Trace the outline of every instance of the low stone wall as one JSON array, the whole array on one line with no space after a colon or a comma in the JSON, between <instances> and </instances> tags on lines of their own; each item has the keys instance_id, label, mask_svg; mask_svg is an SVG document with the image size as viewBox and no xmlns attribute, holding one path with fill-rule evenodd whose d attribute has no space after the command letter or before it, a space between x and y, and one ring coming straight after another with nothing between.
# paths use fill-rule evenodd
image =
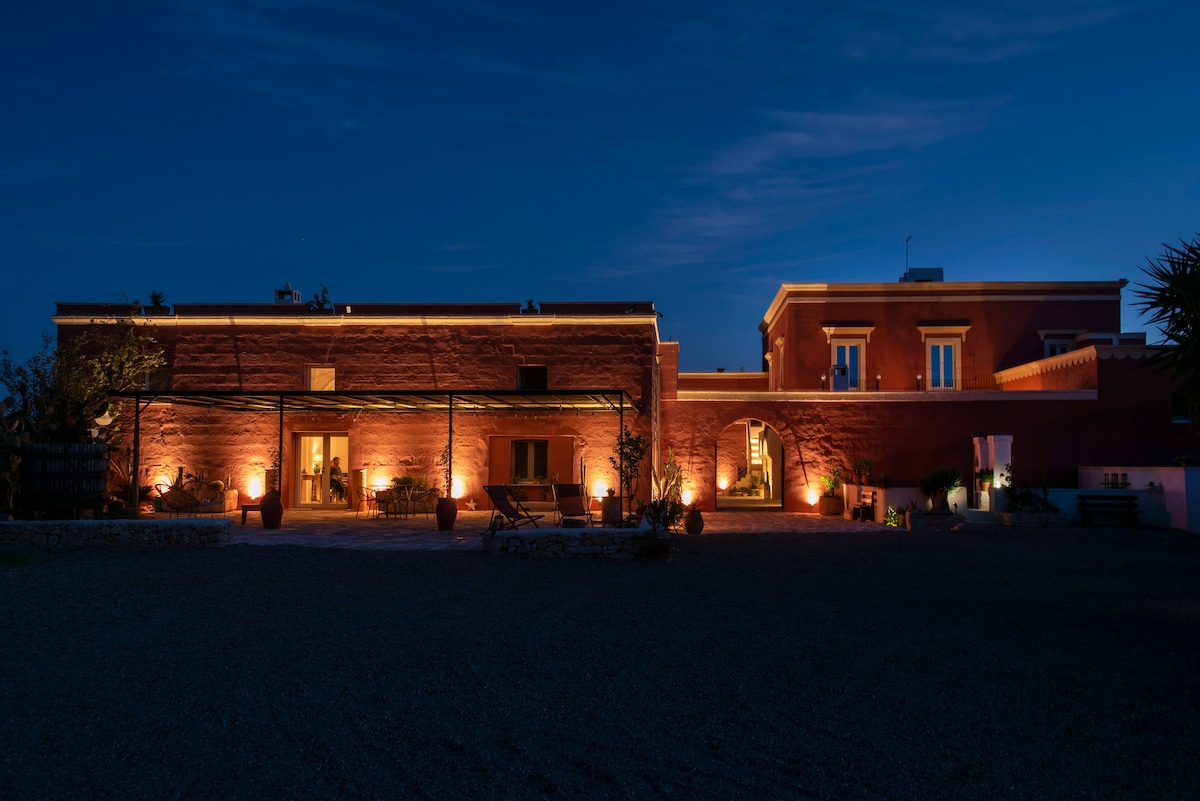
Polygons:
<instances>
[{"instance_id":1,"label":"low stone wall","mask_svg":"<svg viewBox=\"0 0 1200 801\"><path fill-rule=\"evenodd\" d=\"M483 551L488 555L573 556L611 558L632 558L642 553L646 544L645 532L634 529L583 529L526 529L515 531L485 532L483 536Z\"/></svg>"},{"instance_id":2,"label":"low stone wall","mask_svg":"<svg viewBox=\"0 0 1200 801\"><path fill-rule=\"evenodd\" d=\"M31 521L13 521L0 523L0 545L29 545L48 548L90 546L109 546L158 549L165 548L185 548L216 547L231 541L232 521L228 519L195 519L142 520L119 519L111 520Z\"/></svg>"}]
</instances>

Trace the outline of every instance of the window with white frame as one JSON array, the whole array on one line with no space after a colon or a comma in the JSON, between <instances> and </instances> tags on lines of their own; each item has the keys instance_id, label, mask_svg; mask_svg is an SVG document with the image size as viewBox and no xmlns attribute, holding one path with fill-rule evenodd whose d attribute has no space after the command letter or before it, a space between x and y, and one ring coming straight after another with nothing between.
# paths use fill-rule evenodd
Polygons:
<instances>
[{"instance_id":1,"label":"window with white frame","mask_svg":"<svg viewBox=\"0 0 1200 801\"><path fill-rule=\"evenodd\" d=\"M960 351L962 343L961 338L930 338L926 339L926 372L929 390L951 390L959 388L961 381L961 360Z\"/></svg>"},{"instance_id":2,"label":"window with white frame","mask_svg":"<svg viewBox=\"0 0 1200 801\"><path fill-rule=\"evenodd\" d=\"M306 370L306 389L310 391L333 391L335 387L335 375L336 371L334 365L307 365Z\"/></svg>"},{"instance_id":3,"label":"window with white frame","mask_svg":"<svg viewBox=\"0 0 1200 801\"><path fill-rule=\"evenodd\" d=\"M830 359L831 388L836 391L856 391L865 388L866 364L866 348L875 326L862 322L835 323L831 322L821 327L831 348Z\"/></svg>"},{"instance_id":4,"label":"window with white frame","mask_svg":"<svg viewBox=\"0 0 1200 801\"><path fill-rule=\"evenodd\" d=\"M962 360L963 348L970 325L964 322L947 322L922 324L918 326L925 349L925 386L931 390L958 390L962 388Z\"/></svg>"},{"instance_id":5,"label":"window with white frame","mask_svg":"<svg viewBox=\"0 0 1200 801\"><path fill-rule=\"evenodd\" d=\"M1046 339L1044 343L1044 354L1047 358L1075 350L1076 346L1075 340L1064 340Z\"/></svg>"},{"instance_id":6,"label":"window with white frame","mask_svg":"<svg viewBox=\"0 0 1200 801\"><path fill-rule=\"evenodd\" d=\"M848 391L857 391L864 387L866 339L835 338L831 342L831 369L845 367L845 387L840 385L838 373L834 370L835 379L833 385L833 390L844 389Z\"/></svg>"}]
</instances>

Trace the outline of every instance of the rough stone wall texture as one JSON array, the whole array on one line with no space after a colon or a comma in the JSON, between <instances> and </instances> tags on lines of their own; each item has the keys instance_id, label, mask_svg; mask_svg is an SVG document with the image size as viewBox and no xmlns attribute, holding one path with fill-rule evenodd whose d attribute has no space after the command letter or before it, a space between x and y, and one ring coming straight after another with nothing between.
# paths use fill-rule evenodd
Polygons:
<instances>
[{"instance_id":1,"label":"rough stone wall texture","mask_svg":"<svg viewBox=\"0 0 1200 801\"><path fill-rule=\"evenodd\" d=\"M623 388L638 408L626 407L625 421L635 433L653 437L657 335L654 324L640 319L619 323L562 323L535 315L499 324L417 326L349 323L322 325L176 325L172 317L150 323L171 365L171 389L304 390L307 365L334 364L337 390L390 390L517 389L517 367L547 365L550 390ZM213 477L231 475L236 486L248 498L251 479L262 479L278 439L277 414L233 413L210 409L152 407L142 414L142 467L149 483L174 476L178 466ZM464 497L483 498L482 486L510 473L506 448L502 465L488 457L494 438L570 437L570 446L555 448L555 469L563 480L579 480L582 458L590 481L602 477L615 486L607 460L619 429L616 412L545 412L454 415L453 473L466 481ZM368 484L382 483L395 475L423 476L431 487L443 484L437 461L447 438L448 416L437 411L419 414L352 413L286 414L284 422L284 462L282 496L287 507L297 499L294 436L301 432L349 434L349 462L344 469L366 469ZM646 463L640 483L643 497L649 488L651 465Z\"/></svg>"},{"instance_id":2,"label":"rough stone wall texture","mask_svg":"<svg viewBox=\"0 0 1200 801\"><path fill-rule=\"evenodd\" d=\"M968 476L973 466L972 435L1012 434L1014 467L1020 479L1035 485L1047 481L1050 486L1074 487L1079 465L1118 463L1132 466L1170 464L1175 455L1200 450L1187 424L1171 423L1169 381L1161 373L1139 368L1139 360L1101 359L1098 400L1004 399L1004 392L990 393L988 400L959 400L954 393L937 393L926 400L907 401L799 402L753 401L668 401L663 403L663 438L672 443L680 462L690 464L689 478L700 498L701 508L711 509L718 473L715 454L727 425L746 417L762 420L779 434L783 447L783 501L787 511L811 511L804 498L808 487L819 490L819 477L835 466L843 467L861 456L874 460L873 479L885 479L890 486L914 486L922 473L951 464Z\"/></svg>"},{"instance_id":3,"label":"rough stone wall texture","mask_svg":"<svg viewBox=\"0 0 1200 801\"><path fill-rule=\"evenodd\" d=\"M172 520L104 520L12 522L0 522L0 544L13 545L29 545L48 548L92 546L107 546L156 549L179 548L216 547L231 541L232 521L227 519L176 519Z\"/></svg>"},{"instance_id":4,"label":"rough stone wall texture","mask_svg":"<svg viewBox=\"0 0 1200 801\"><path fill-rule=\"evenodd\" d=\"M733 486L738 480L739 468L747 468L746 449L746 424L733 424L723 430L719 435L716 447L717 452L716 459L718 488L722 479L726 481L728 486Z\"/></svg>"}]
</instances>

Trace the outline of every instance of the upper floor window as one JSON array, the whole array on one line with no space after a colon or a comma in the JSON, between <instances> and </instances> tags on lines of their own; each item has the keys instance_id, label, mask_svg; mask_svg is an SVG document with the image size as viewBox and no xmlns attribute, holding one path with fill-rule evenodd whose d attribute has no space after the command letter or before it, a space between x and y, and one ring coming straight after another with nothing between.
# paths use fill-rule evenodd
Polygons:
<instances>
[{"instance_id":1,"label":"upper floor window","mask_svg":"<svg viewBox=\"0 0 1200 801\"><path fill-rule=\"evenodd\" d=\"M957 390L962 388L962 351L969 325L964 323L948 322L919 325L918 329L925 345L926 365L926 386L931 390Z\"/></svg>"},{"instance_id":2,"label":"upper floor window","mask_svg":"<svg viewBox=\"0 0 1200 801\"><path fill-rule=\"evenodd\" d=\"M312 391L331 391L335 390L335 367L332 365L309 365L306 369L307 390Z\"/></svg>"},{"instance_id":3,"label":"upper floor window","mask_svg":"<svg viewBox=\"0 0 1200 801\"><path fill-rule=\"evenodd\" d=\"M1047 339L1044 343L1044 349L1045 357L1049 357L1072 351L1076 349L1076 344L1074 340L1067 341L1065 340L1055 340Z\"/></svg>"},{"instance_id":4,"label":"upper floor window","mask_svg":"<svg viewBox=\"0 0 1200 801\"><path fill-rule=\"evenodd\" d=\"M1047 358L1077 349L1077 336L1087 332L1077 329L1040 329L1035 332L1043 343L1043 357Z\"/></svg>"},{"instance_id":5,"label":"upper floor window","mask_svg":"<svg viewBox=\"0 0 1200 801\"><path fill-rule=\"evenodd\" d=\"M830 349L830 366L831 388L836 391L856 391L865 388L866 362L866 348L875 326L860 323L854 324L830 324L823 327Z\"/></svg>"},{"instance_id":6,"label":"upper floor window","mask_svg":"<svg viewBox=\"0 0 1200 801\"><path fill-rule=\"evenodd\" d=\"M548 389L548 367L543 365L541 366L518 366L518 381L517 388L520 390L539 391Z\"/></svg>"},{"instance_id":7,"label":"upper floor window","mask_svg":"<svg viewBox=\"0 0 1200 801\"><path fill-rule=\"evenodd\" d=\"M854 391L860 390L863 386L866 340L835 339L831 344L831 362L832 386L833 390Z\"/></svg>"},{"instance_id":8,"label":"upper floor window","mask_svg":"<svg viewBox=\"0 0 1200 801\"><path fill-rule=\"evenodd\" d=\"M959 386L961 363L958 353L960 341L945 339L931 339L927 339L927 373L929 380L928 385L930 389L954 389Z\"/></svg>"}]
</instances>

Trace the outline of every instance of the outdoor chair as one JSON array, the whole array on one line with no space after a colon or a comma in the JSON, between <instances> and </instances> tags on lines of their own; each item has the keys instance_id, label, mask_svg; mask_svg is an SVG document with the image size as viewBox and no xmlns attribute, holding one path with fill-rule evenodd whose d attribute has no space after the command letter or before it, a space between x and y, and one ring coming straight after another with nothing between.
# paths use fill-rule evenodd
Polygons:
<instances>
[{"instance_id":1,"label":"outdoor chair","mask_svg":"<svg viewBox=\"0 0 1200 801\"><path fill-rule=\"evenodd\" d=\"M215 515L219 511L224 512L224 502L213 500L202 500L186 490L171 487L164 484L157 484L156 488L160 494L160 508L168 513L169 517L184 516L195 516L201 514Z\"/></svg>"},{"instance_id":2,"label":"outdoor chair","mask_svg":"<svg viewBox=\"0 0 1200 801\"><path fill-rule=\"evenodd\" d=\"M355 505L356 519L364 506L369 517L378 515L377 499L374 491L361 485L356 485L354 489L357 495L358 501Z\"/></svg>"},{"instance_id":3,"label":"outdoor chair","mask_svg":"<svg viewBox=\"0 0 1200 801\"><path fill-rule=\"evenodd\" d=\"M409 505L411 514L424 513L427 518L432 514L435 508L438 496L438 490L432 488L414 492L410 500Z\"/></svg>"},{"instance_id":4,"label":"outdoor chair","mask_svg":"<svg viewBox=\"0 0 1200 801\"><path fill-rule=\"evenodd\" d=\"M592 525L592 512L583 485L579 484L554 484L553 488L555 501L555 508L559 523L565 527L586 527Z\"/></svg>"},{"instance_id":5,"label":"outdoor chair","mask_svg":"<svg viewBox=\"0 0 1200 801\"><path fill-rule=\"evenodd\" d=\"M538 527L536 521L544 517L544 515L534 515L527 511L518 500L511 498L506 487L502 485L488 485L483 488L493 504L492 514L489 521L488 530L514 530L526 525Z\"/></svg>"},{"instance_id":6,"label":"outdoor chair","mask_svg":"<svg viewBox=\"0 0 1200 801\"><path fill-rule=\"evenodd\" d=\"M868 522L875 522L876 516L876 493L872 490L862 491L860 503L852 508L852 519Z\"/></svg>"}]
</instances>

